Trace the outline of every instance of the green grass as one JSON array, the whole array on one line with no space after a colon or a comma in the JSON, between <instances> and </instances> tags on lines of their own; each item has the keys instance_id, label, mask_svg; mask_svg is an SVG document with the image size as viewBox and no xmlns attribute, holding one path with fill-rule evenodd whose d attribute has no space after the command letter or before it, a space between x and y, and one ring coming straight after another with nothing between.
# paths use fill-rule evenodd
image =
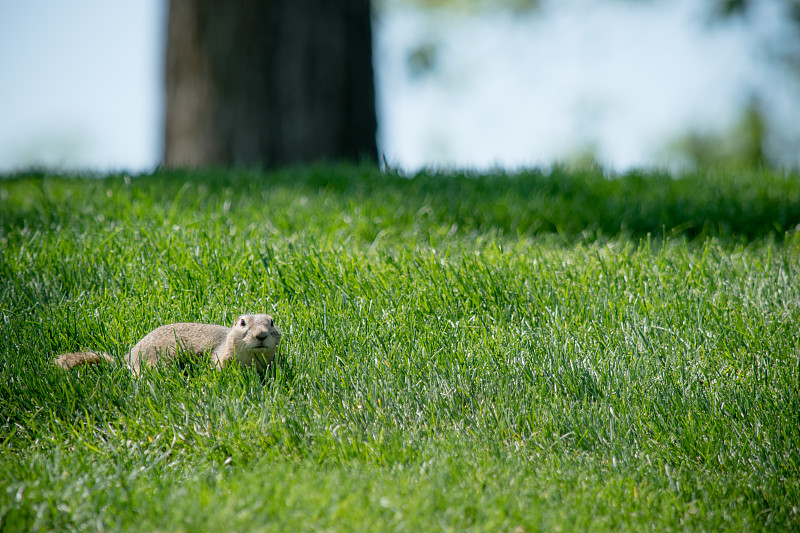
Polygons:
<instances>
[{"instance_id":1,"label":"green grass","mask_svg":"<svg viewBox=\"0 0 800 533\"><path fill-rule=\"evenodd\" d=\"M535 172L512 175L419 175L409 179L363 167L320 166L267 173L252 171L163 172L141 177L74 178L31 174L0 180L0 313L0 531L60 530L193 531L379 530L432 531L643 530L800 530L800 178L795 174L709 171L676 178L652 172L608 177L598 170ZM234 367L219 373L201 362L188 378L180 368L157 368L137 380L118 365L62 373L48 363L60 352L94 347L118 357L152 327L175 321L230 323L240 311L270 312L284 331L279 365L267 380Z\"/></svg>"}]
</instances>

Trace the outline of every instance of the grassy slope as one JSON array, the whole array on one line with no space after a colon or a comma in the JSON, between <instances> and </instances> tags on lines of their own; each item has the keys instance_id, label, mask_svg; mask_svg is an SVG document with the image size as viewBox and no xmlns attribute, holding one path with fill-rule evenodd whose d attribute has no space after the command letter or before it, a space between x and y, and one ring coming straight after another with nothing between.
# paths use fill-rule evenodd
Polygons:
<instances>
[{"instance_id":1,"label":"grassy slope","mask_svg":"<svg viewBox=\"0 0 800 533\"><path fill-rule=\"evenodd\" d=\"M0 351L0 530L63 529L269 530L306 529L531 530L554 528L742 529L800 527L800 367L798 329L800 310L800 181L795 175L711 173L676 179L651 173L610 180L597 172L480 176L418 176L410 181L359 167L318 167L265 174L254 172L161 173L143 178L73 179L29 175L0 183L2 337ZM118 355L157 324L183 320L229 323L240 309L273 312L285 333L281 365L266 386L253 374L234 369L219 374L200 364L189 380L178 370L164 367L138 380L116 367L62 374L47 365L55 353L93 346Z\"/></svg>"}]
</instances>

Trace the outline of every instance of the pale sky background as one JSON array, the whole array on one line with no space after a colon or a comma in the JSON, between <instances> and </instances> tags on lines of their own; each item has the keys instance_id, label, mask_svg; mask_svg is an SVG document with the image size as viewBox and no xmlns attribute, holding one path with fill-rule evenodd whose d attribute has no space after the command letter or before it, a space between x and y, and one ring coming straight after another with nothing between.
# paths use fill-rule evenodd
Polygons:
<instances>
[{"instance_id":1,"label":"pale sky background","mask_svg":"<svg viewBox=\"0 0 800 533\"><path fill-rule=\"evenodd\" d=\"M776 1L762 1L751 28L738 23L710 26L698 8L708 4L694 0L627 2L611 0L550 0L538 15L425 13L402 7L382 9L374 28L380 148L389 164L411 171L424 167L475 168L541 166L563 161L590 149L610 169L671 164L664 147L690 129L705 132L722 131L735 123L747 98L758 93L778 134L770 146L789 166L800 163L800 87L765 60L761 43L778 35L784 28ZM74 170L150 172L161 158L162 74L166 4L164 0L0 0L0 173L35 165ZM436 69L414 76L408 66L408 55L421 43L433 46Z\"/></svg>"}]
</instances>

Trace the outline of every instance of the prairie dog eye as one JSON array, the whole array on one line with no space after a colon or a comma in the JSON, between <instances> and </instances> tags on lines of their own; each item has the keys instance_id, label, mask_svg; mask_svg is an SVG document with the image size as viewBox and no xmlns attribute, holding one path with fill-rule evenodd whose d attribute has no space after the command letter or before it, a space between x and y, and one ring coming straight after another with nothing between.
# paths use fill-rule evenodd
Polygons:
<instances>
[{"instance_id":1,"label":"prairie dog eye","mask_svg":"<svg viewBox=\"0 0 800 533\"><path fill-rule=\"evenodd\" d=\"M274 326L274 322L273 319L270 319L269 322L269 326Z\"/></svg>"},{"instance_id":2,"label":"prairie dog eye","mask_svg":"<svg viewBox=\"0 0 800 533\"><path fill-rule=\"evenodd\" d=\"M242 327L246 327L246 322L244 318L242 318L239 325Z\"/></svg>"}]
</instances>

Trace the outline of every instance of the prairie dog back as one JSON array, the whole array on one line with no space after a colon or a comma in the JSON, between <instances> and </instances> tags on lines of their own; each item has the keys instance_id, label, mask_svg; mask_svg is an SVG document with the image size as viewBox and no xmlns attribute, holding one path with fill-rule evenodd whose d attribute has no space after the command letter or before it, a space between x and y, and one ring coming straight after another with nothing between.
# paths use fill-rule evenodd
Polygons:
<instances>
[{"instance_id":1,"label":"prairie dog back","mask_svg":"<svg viewBox=\"0 0 800 533\"><path fill-rule=\"evenodd\" d=\"M152 366L160 361L165 362L171 362L179 352L189 355L197 356L210 351L213 359L213 353L225 344L229 329L220 325L196 323L176 323L158 327L149 333L136 344L126 356L126 361L133 372L139 375L142 365Z\"/></svg>"}]
</instances>

